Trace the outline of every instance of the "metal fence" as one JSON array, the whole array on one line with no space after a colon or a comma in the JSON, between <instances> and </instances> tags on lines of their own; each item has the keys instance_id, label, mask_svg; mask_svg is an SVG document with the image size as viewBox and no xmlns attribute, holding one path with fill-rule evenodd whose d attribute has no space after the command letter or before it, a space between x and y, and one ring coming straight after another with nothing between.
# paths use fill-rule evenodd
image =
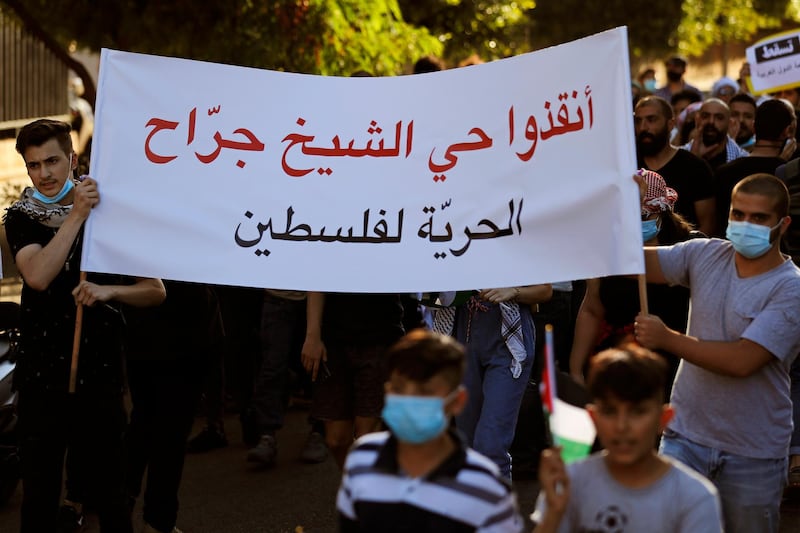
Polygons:
<instances>
[{"instance_id":1,"label":"metal fence","mask_svg":"<svg viewBox=\"0 0 800 533\"><path fill-rule=\"evenodd\" d=\"M19 23L0 7L0 129L16 129L33 118L68 114L67 82L68 78L68 67L57 58L44 44L22 28Z\"/></svg>"}]
</instances>

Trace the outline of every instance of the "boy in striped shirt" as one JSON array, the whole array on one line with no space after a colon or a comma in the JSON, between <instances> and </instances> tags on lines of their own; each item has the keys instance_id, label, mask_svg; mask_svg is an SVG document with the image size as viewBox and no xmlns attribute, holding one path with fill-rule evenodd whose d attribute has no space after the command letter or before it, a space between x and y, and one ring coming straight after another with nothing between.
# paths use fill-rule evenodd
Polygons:
<instances>
[{"instance_id":1,"label":"boy in striped shirt","mask_svg":"<svg viewBox=\"0 0 800 533\"><path fill-rule=\"evenodd\" d=\"M462 410L466 402L466 391L461 385L464 369L464 348L450 337L423 330L415 330L401 339L387 353L388 380L382 417L390 431L365 435L355 443L347 458L337 499L341 532L376 532L391 533L395 531L438 532L521 532L524 527L513 492L493 462L466 446L451 428L451 419Z\"/></svg>"}]
</instances>

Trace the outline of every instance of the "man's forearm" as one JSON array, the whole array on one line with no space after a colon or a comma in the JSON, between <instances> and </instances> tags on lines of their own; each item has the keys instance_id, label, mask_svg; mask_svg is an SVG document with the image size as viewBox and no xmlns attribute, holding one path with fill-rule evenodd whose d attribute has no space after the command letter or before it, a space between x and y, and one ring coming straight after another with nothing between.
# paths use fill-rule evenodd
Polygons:
<instances>
[{"instance_id":1,"label":"man's forearm","mask_svg":"<svg viewBox=\"0 0 800 533\"><path fill-rule=\"evenodd\" d=\"M321 292L309 292L307 295L307 318L306 337L321 338L321 326L325 300L325 294Z\"/></svg>"},{"instance_id":2,"label":"man's forearm","mask_svg":"<svg viewBox=\"0 0 800 533\"><path fill-rule=\"evenodd\" d=\"M677 355L689 362L706 370L719 374L731 377L748 377L770 362L773 357L771 353L756 343L745 339L740 339L736 341L704 341L669 329L661 346L666 351Z\"/></svg>"},{"instance_id":3,"label":"man's forearm","mask_svg":"<svg viewBox=\"0 0 800 533\"><path fill-rule=\"evenodd\" d=\"M160 305L166 297L166 291L162 281L156 278L142 278L132 285L120 285L114 286L114 293L113 300L137 307L146 307Z\"/></svg>"},{"instance_id":4,"label":"man's forearm","mask_svg":"<svg viewBox=\"0 0 800 533\"><path fill-rule=\"evenodd\" d=\"M20 250L16 257L17 265L24 280L31 288L41 291L46 290L59 273L65 266L69 259L83 222L75 217L68 217L47 245L34 251L27 247Z\"/></svg>"},{"instance_id":5,"label":"man's forearm","mask_svg":"<svg viewBox=\"0 0 800 533\"><path fill-rule=\"evenodd\" d=\"M578 314L576 321L572 347L569 360L570 370L570 374L581 382L584 380L583 371L585 365L594 347L600 331L602 319L585 309L581 309Z\"/></svg>"},{"instance_id":6,"label":"man's forearm","mask_svg":"<svg viewBox=\"0 0 800 533\"><path fill-rule=\"evenodd\" d=\"M551 284L538 284L540 285L518 286L519 292L516 298L517 302L530 305L549 301L552 297L553 290Z\"/></svg>"}]
</instances>

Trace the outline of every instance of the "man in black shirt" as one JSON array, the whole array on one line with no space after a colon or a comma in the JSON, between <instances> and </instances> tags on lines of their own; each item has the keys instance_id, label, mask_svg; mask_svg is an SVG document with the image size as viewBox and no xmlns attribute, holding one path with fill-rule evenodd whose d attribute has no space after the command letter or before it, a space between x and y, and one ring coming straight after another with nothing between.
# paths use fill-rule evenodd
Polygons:
<instances>
[{"instance_id":1,"label":"man in black shirt","mask_svg":"<svg viewBox=\"0 0 800 533\"><path fill-rule=\"evenodd\" d=\"M639 101L636 106L634 115L638 162L639 167L655 171L661 175L669 186L677 191L679 199L674 208L675 212L681 215L707 235L713 233L715 206L712 171L708 164L700 158L685 150L672 146L669 142L669 134L674 124L674 118L670 104L662 98L655 96L649 96Z\"/></svg>"},{"instance_id":2,"label":"man in black shirt","mask_svg":"<svg viewBox=\"0 0 800 533\"><path fill-rule=\"evenodd\" d=\"M78 159L72 148L69 123L43 119L24 126L17 137L16 149L23 158L33 186L24 190L21 198L8 209L5 219L6 235L22 279L19 357L13 384L19 392L19 434L23 489L21 533L55 532L59 509L65 452L82 468L81 477L96 502L102 532L130 533L131 525L122 484L123 459L122 440L126 419L123 401L122 320L116 305L122 303L137 306L156 305L165 299L165 288L159 279L139 279L128 284L115 276L90 276L88 281L79 279L84 223L100 198L96 182L89 177L77 183L71 178ZM74 395L68 391L77 305L85 306L80 341L80 358Z\"/></svg>"},{"instance_id":3,"label":"man in black shirt","mask_svg":"<svg viewBox=\"0 0 800 533\"><path fill-rule=\"evenodd\" d=\"M756 110L755 123L754 127L756 140L749 157L736 159L720 167L716 173L715 182L717 213L717 236L724 237L726 231L731 194L735 185L749 175L760 173L775 174L775 169L784 162L793 153L796 142L794 138L797 124L794 111L787 101L778 99L764 101Z\"/></svg>"}]
</instances>

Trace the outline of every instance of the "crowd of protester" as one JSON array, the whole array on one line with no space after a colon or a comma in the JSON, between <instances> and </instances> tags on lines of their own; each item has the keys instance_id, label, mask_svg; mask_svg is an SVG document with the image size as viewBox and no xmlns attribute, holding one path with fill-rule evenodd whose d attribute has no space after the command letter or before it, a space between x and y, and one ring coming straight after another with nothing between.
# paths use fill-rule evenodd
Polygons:
<instances>
[{"instance_id":1,"label":"crowd of protester","mask_svg":"<svg viewBox=\"0 0 800 533\"><path fill-rule=\"evenodd\" d=\"M310 403L308 439L299 457L310 464L333 458L344 474L336 505L345 531L522 531L510 482L515 476L539 476L542 488L534 518L537 531L606 531L609 524L628 525L618 531L680 531L777 532L784 487L800 487L800 364L800 272L792 260L800 258L800 243L790 224L800 180L796 139L800 87L757 98L748 92L745 67L739 80L721 78L707 94L685 81L687 61L676 56L665 61L666 83L658 87L655 68L644 68L632 83L638 173L633 179L640 189L649 313L642 313L637 280L620 276L515 287L477 288L424 301L410 295L329 293L226 287L122 276L79 276L83 225L102 195L94 179L73 176L78 163L67 124L42 118L22 128L16 142L33 185L7 211L4 221L11 250L23 280L21 334L15 382L19 395L19 443L23 482L21 532L80 531L87 504L97 511L102 532L132 532L131 513L141 497L145 532L178 533L178 495L185 453L210 453L229 444L223 421L225 408L239 412L247 461L265 469L277 463L279 435L290 398ZM597 427L598 451L587 460L565 467L545 426L539 401L544 324L556 324L555 352L560 378L579 391ZM73 392L69 380L76 318L82 320L79 365ZM434 72L445 67L437 58L422 58L414 72ZM198 412L206 420L201 432L189 435Z\"/></svg>"}]
</instances>

